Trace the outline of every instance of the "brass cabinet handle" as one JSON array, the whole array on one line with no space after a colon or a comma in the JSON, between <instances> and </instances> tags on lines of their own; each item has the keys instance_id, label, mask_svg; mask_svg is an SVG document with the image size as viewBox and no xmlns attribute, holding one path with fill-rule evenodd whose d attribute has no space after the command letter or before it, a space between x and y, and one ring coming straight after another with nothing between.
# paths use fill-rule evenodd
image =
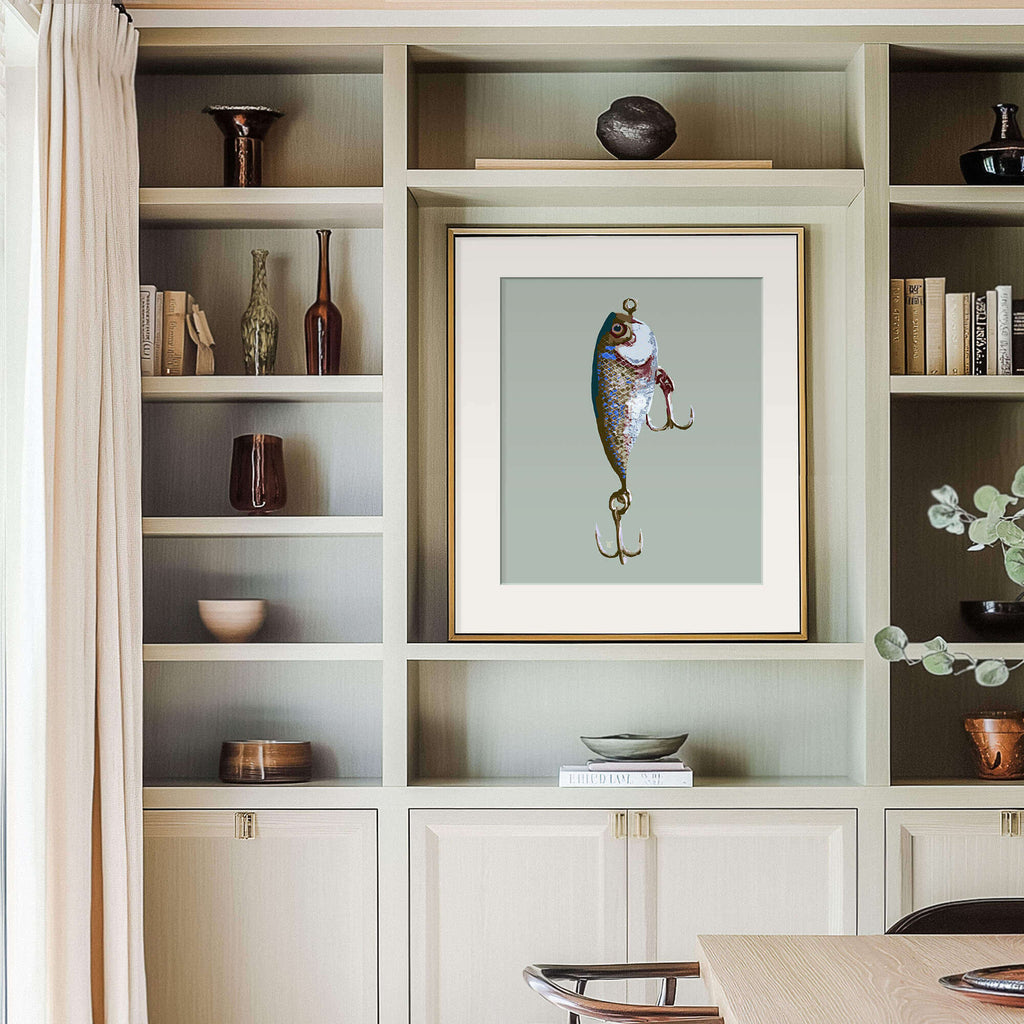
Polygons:
<instances>
[{"instance_id":1,"label":"brass cabinet handle","mask_svg":"<svg viewBox=\"0 0 1024 1024\"><path fill-rule=\"evenodd\" d=\"M1000 813L1000 835L1004 837L1019 838L1024 834L1024 821L1022 821L1022 812L1019 810L1002 810Z\"/></svg>"},{"instance_id":2,"label":"brass cabinet handle","mask_svg":"<svg viewBox=\"0 0 1024 1024\"><path fill-rule=\"evenodd\" d=\"M612 813L612 824L613 838L617 840L622 839L626 839L628 834L627 829L627 811L616 811Z\"/></svg>"},{"instance_id":3,"label":"brass cabinet handle","mask_svg":"<svg viewBox=\"0 0 1024 1024\"><path fill-rule=\"evenodd\" d=\"M633 820L632 839L648 839L650 835L649 812L645 811L633 811Z\"/></svg>"},{"instance_id":4,"label":"brass cabinet handle","mask_svg":"<svg viewBox=\"0 0 1024 1024\"><path fill-rule=\"evenodd\" d=\"M256 826L256 816L255 812L235 812L235 840L250 840L255 838Z\"/></svg>"}]
</instances>

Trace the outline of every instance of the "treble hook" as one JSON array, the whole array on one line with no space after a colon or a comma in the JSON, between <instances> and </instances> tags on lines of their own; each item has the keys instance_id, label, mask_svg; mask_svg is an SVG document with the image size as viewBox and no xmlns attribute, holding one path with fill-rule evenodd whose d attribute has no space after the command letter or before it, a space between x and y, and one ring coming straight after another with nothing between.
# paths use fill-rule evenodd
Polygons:
<instances>
[{"instance_id":1,"label":"treble hook","mask_svg":"<svg viewBox=\"0 0 1024 1024\"><path fill-rule=\"evenodd\" d=\"M691 404L689 420L685 425L675 422L671 398L671 394L674 390L674 385L669 375L662 368L658 368L655 375L655 383L662 389L665 400L667 420L662 427L654 427L649 417L649 412L645 416L647 425L652 431L659 432L671 428L686 430L694 424L694 410Z\"/></svg>"},{"instance_id":2,"label":"treble hook","mask_svg":"<svg viewBox=\"0 0 1024 1024\"><path fill-rule=\"evenodd\" d=\"M638 536L638 547L636 551L630 551L624 548L623 543L621 519L630 506L631 500L628 490L624 488L612 494L609 500L609 506L615 527L616 539L616 550L610 554L603 549L598 527L595 523L595 537L598 550L601 555L610 559L617 559L624 565L625 559L638 556L643 551L643 543L642 530Z\"/></svg>"}]
</instances>

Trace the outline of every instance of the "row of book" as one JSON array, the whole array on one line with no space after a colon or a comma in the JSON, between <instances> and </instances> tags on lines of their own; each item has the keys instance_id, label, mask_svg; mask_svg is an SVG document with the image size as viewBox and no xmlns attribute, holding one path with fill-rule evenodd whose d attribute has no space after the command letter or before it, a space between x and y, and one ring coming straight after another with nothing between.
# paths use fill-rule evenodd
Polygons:
<instances>
[{"instance_id":1,"label":"row of book","mask_svg":"<svg viewBox=\"0 0 1024 1024\"><path fill-rule=\"evenodd\" d=\"M559 787L637 787L646 788L665 787L688 788L693 786L693 770L678 758L663 758L649 761L633 761L592 759L585 765L565 765L559 769Z\"/></svg>"},{"instance_id":2,"label":"row of book","mask_svg":"<svg viewBox=\"0 0 1024 1024\"><path fill-rule=\"evenodd\" d=\"M140 356L142 376L210 375L214 373L214 342L205 313L199 308L191 295L183 291L158 291L155 285L141 285L140 290Z\"/></svg>"},{"instance_id":3,"label":"row of book","mask_svg":"<svg viewBox=\"0 0 1024 1024\"><path fill-rule=\"evenodd\" d=\"M983 292L947 293L945 277L917 279L891 279L890 287L890 374L966 375L1024 375L1024 300L1013 298L1011 285L1001 285Z\"/></svg>"}]
</instances>

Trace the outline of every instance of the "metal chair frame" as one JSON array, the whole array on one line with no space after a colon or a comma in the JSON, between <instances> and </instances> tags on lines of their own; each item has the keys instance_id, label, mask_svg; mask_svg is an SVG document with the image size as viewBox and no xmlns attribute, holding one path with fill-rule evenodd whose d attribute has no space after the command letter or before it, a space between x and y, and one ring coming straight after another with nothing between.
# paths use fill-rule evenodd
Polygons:
<instances>
[{"instance_id":1,"label":"metal chair frame","mask_svg":"<svg viewBox=\"0 0 1024 1024\"><path fill-rule=\"evenodd\" d=\"M905 916L895 923L887 930L887 934L1024 934L1024 898L984 898L980 899L947 902L924 907Z\"/></svg>"},{"instance_id":2,"label":"metal chair frame","mask_svg":"<svg viewBox=\"0 0 1024 1024\"><path fill-rule=\"evenodd\" d=\"M717 1006L674 1006L678 978L700 978L700 965L695 962L604 965L531 965L523 970L524 978L531 988L553 1004L567 1011L569 1024L580 1024L580 1015L613 1024L658 1024L662 1022L688 1022L692 1024L724 1024ZM591 998L584 994L588 982L595 980L634 980L655 979L663 981L658 1005L621 1003ZM576 988L574 992L557 982L572 982Z\"/></svg>"}]
</instances>

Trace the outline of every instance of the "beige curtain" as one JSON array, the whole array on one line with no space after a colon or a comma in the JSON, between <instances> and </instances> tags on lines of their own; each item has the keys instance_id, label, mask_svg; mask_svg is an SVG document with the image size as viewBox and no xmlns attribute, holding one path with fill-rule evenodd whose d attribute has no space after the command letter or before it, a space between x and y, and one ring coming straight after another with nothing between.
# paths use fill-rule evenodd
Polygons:
<instances>
[{"instance_id":1,"label":"beige curtain","mask_svg":"<svg viewBox=\"0 0 1024 1024\"><path fill-rule=\"evenodd\" d=\"M41 288L46 534L46 995L48 1024L145 1024L146 1012L142 929L141 798L141 613L139 299L137 203L138 158L133 78L137 46L136 31L105 0L45 1L40 24L38 81L41 241Z\"/></svg>"}]
</instances>

